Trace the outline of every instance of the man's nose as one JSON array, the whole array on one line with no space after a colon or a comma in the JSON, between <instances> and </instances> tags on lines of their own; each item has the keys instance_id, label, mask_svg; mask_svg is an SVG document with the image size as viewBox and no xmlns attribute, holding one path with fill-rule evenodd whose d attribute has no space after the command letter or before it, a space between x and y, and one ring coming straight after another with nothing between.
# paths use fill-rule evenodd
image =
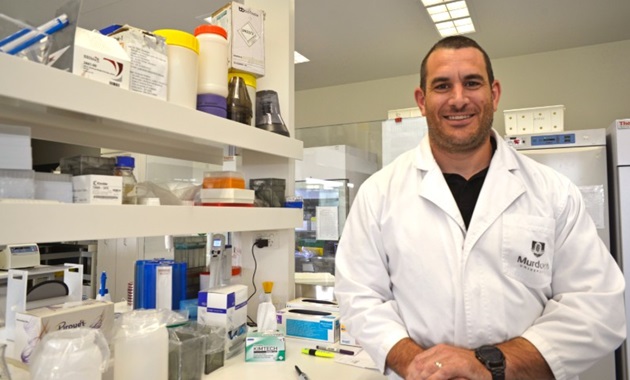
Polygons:
<instances>
[{"instance_id":1,"label":"man's nose","mask_svg":"<svg viewBox=\"0 0 630 380\"><path fill-rule=\"evenodd\" d=\"M465 88L462 84L457 84L452 87L451 96L449 100L449 104L457 108L460 108L468 103L469 100Z\"/></svg>"}]
</instances>

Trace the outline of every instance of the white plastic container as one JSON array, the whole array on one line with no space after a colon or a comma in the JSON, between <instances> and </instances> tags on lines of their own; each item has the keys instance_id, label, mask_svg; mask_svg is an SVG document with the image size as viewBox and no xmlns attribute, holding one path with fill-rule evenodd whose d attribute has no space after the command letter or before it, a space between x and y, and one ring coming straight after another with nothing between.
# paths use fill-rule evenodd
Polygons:
<instances>
[{"instance_id":1,"label":"white plastic container","mask_svg":"<svg viewBox=\"0 0 630 380\"><path fill-rule=\"evenodd\" d=\"M198 40L199 44L198 84L197 91L198 94L213 94L227 97L228 93L228 47L227 34L226 30L221 27L216 25L205 24L199 26L195 29L194 34Z\"/></svg>"},{"instance_id":2,"label":"white plastic container","mask_svg":"<svg viewBox=\"0 0 630 380\"><path fill-rule=\"evenodd\" d=\"M114 352L114 380L134 380L141 379L168 380L168 333L165 325L160 320L160 311L152 310L136 310L123 314L121 326L115 339Z\"/></svg>"},{"instance_id":3,"label":"white plastic container","mask_svg":"<svg viewBox=\"0 0 630 380\"><path fill-rule=\"evenodd\" d=\"M167 101L189 108L195 109L196 105L198 74L199 44L197 38L191 34L182 31L169 29L154 30L154 34L164 37L166 39L168 60L168 81Z\"/></svg>"}]
</instances>

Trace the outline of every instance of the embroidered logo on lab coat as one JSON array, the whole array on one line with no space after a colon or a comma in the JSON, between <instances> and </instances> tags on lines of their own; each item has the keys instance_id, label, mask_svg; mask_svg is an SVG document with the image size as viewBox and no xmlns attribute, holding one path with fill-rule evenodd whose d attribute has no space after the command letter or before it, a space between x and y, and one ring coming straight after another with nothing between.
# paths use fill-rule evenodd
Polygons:
<instances>
[{"instance_id":1,"label":"embroidered logo on lab coat","mask_svg":"<svg viewBox=\"0 0 630 380\"><path fill-rule=\"evenodd\" d=\"M534 255L534 256L538 257L542 256L545 252L545 243L543 242L536 241L532 241L531 247L531 251Z\"/></svg>"},{"instance_id":2,"label":"embroidered logo on lab coat","mask_svg":"<svg viewBox=\"0 0 630 380\"><path fill-rule=\"evenodd\" d=\"M554 219L532 215L514 214L505 214L503 218L502 263L504 273L510 277L521 282L529 287L538 288L549 286L551 279L554 250Z\"/></svg>"}]
</instances>

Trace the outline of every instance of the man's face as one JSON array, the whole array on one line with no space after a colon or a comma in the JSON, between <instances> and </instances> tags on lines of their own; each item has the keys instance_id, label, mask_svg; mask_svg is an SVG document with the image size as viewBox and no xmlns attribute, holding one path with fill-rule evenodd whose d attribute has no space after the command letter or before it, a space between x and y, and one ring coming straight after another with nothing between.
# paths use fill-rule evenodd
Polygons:
<instances>
[{"instance_id":1,"label":"man's face","mask_svg":"<svg viewBox=\"0 0 630 380\"><path fill-rule=\"evenodd\" d=\"M496 111L501 91L499 82L489 83L485 64L482 53L474 48L463 48L459 49L439 49L433 52L429 57L426 64L426 90L416 89L416 100L420 109L427 120L432 147L449 153L461 153L473 151L487 141L492 125L494 112Z\"/></svg>"}]
</instances>

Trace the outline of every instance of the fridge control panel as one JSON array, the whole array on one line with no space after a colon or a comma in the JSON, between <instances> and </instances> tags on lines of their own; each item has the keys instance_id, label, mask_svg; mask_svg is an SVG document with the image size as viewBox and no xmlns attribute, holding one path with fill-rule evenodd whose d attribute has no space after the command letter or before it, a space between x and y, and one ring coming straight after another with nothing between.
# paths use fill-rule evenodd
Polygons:
<instances>
[{"instance_id":1,"label":"fridge control panel","mask_svg":"<svg viewBox=\"0 0 630 380\"><path fill-rule=\"evenodd\" d=\"M530 134L506 136L505 139L508 144L518 150L527 149L537 149L563 147L580 146L605 145L605 129L592 129L590 130L578 130L569 132L546 134Z\"/></svg>"}]
</instances>

